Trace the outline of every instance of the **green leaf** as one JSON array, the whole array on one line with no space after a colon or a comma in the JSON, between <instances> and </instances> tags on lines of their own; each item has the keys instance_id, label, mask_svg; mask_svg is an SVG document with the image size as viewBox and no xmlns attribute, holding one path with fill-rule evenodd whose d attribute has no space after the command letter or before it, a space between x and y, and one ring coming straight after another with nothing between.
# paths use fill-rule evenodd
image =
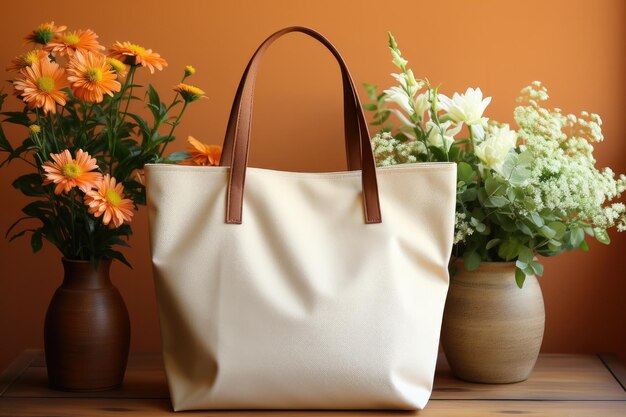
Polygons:
<instances>
[{"instance_id":1,"label":"green leaf","mask_svg":"<svg viewBox=\"0 0 626 417\"><path fill-rule=\"evenodd\" d=\"M576 228L572 228L569 232L569 243L572 248L578 248L580 245L584 240L585 234L583 229L574 227Z\"/></svg>"},{"instance_id":2,"label":"green leaf","mask_svg":"<svg viewBox=\"0 0 626 417\"><path fill-rule=\"evenodd\" d=\"M36 173L31 173L19 177L12 182L13 187L19 190L24 194L28 196L36 196L36 197L45 195L45 191L42 184L42 178L40 174Z\"/></svg>"},{"instance_id":3,"label":"green leaf","mask_svg":"<svg viewBox=\"0 0 626 417\"><path fill-rule=\"evenodd\" d=\"M110 250L106 252L106 256L108 256L114 259L118 260L127 266L132 269L132 266L127 260L121 252L112 250Z\"/></svg>"},{"instance_id":4,"label":"green leaf","mask_svg":"<svg viewBox=\"0 0 626 417\"><path fill-rule=\"evenodd\" d=\"M149 103L158 107L159 106L161 102L159 96L157 92L153 87L152 84L149 84L147 90L149 98Z\"/></svg>"},{"instance_id":5,"label":"green leaf","mask_svg":"<svg viewBox=\"0 0 626 417\"><path fill-rule=\"evenodd\" d=\"M22 208L22 212L28 216L36 218L41 218L48 214L52 213L53 209L52 204L48 201L37 200L39 201L34 201L28 204Z\"/></svg>"},{"instance_id":6,"label":"green leaf","mask_svg":"<svg viewBox=\"0 0 626 417\"><path fill-rule=\"evenodd\" d=\"M523 270L519 269L521 268L516 268L515 275L515 279L518 287L521 289L523 288L524 280L525 282L526 275Z\"/></svg>"},{"instance_id":7,"label":"green leaf","mask_svg":"<svg viewBox=\"0 0 626 417\"><path fill-rule=\"evenodd\" d=\"M545 223L542 217L536 212L531 212L530 214L530 218L534 224L538 227L540 227L544 226Z\"/></svg>"},{"instance_id":8,"label":"green leaf","mask_svg":"<svg viewBox=\"0 0 626 417\"><path fill-rule=\"evenodd\" d=\"M529 265L530 265L533 260L534 255L532 250L528 247L524 245L520 245L518 251L518 258L522 261Z\"/></svg>"},{"instance_id":9,"label":"green leaf","mask_svg":"<svg viewBox=\"0 0 626 417\"><path fill-rule=\"evenodd\" d=\"M495 212L495 218L496 222L504 231L509 232L516 232L517 230L517 226L516 226L514 221L508 216L504 214Z\"/></svg>"},{"instance_id":10,"label":"green leaf","mask_svg":"<svg viewBox=\"0 0 626 417\"><path fill-rule=\"evenodd\" d=\"M501 242L501 239L495 238L497 239L492 239L488 241L486 245L486 249L489 250L496 246L497 245Z\"/></svg>"},{"instance_id":11,"label":"green leaf","mask_svg":"<svg viewBox=\"0 0 626 417\"><path fill-rule=\"evenodd\" d=\"M542 264L537 261L535 261L533 260L530 264L530 266L536 276L541 277L543 274L544 268Z\"/></svg>"},{"instance_id":12,"label":"green leaf","mask_svg":"<svg viewBox=\"0 0 626 417\"><path fill-rule=\"evenodd\" d=\"M471 202L476 200L478 192L476 188L469 188L460 194L459 199L462 202Z\"/></svg>"},{"instance_id":13,"label":"green leaf","mask_svg":"<svg viewBox=\"0 0 626 417\"><path fill-rule=\"evenodd\" d=\"M435 146L429 146L428 148L435 157L437 161L444 162L446 161L447 155L442 149Z\"/></svg>"},{"instance_id":14,"label":"green leaf","mask_svg":"<svg viewBox=\"0 0 626 417\"><path fill-rule=\"evenodd\" d=\"M189 152L185 151L179 151L171 154L163 161L166 162L175 162L183 160L190 158L190 156Z\"/></svg>"},{"instance_id":15,"label":"green leaf","mask_svg":"<svg viewBox=\"0 0 626 417\"><path fill-rule=\"evenodd\" d=\"M151 84L149 84L147 89L148 93L149 101L147 104L147 106L150 110L155 120L161 120L161 121L165 120L165 116L167 111L167 109L163 103L161 103L160 98L158 94Z\"/></svg>"},{"instance_id":16,"label":"green leaf","mask_svg":"<svg viewBox=\"0 0 626 417\"><path fill-rule=\"evenodd\" d=\"M550 222L548 225L550 229L554 230L555 234L554 238L557 239L561 239L564 235L567 230L567 226L563 223L561 222Z\"/></svg>"},{"instance_id":17,"label":"green leaf","mask_svg":"<svg viewBox=\"0 0 626 417\"><path fill-rule=\"evenodd\" d=\"M486 225L476 218L475 217L471 217L470 219L470 223L474 228L477 232L481 233L485 231L486 229Z\"/></svg>"},{"instance_id":18,"label":"green leaf","mask_svg":"<svg viewBox=\"0 0 626 417\"><path fill-rule=\"evenodd\" d=\"M587 242L583 240L579 246L577 247L579 248L583 251L587 252L589 249Z\"/></svg>"},{"instance_id":19,"label":"green leaf","mask_svg":"<svg viewBox=\"0 0 626 417\"><path fill-rule=\"evenodd\" d=\"M528 225L523 222L523 221L520 220L516 222L516 224L517 228L523 233L528 236L533 237L534 235L533 231L532 231Z\"/></svg>"},{"instance_id":20,"label":"green leaf","mask_svg":"<svg viewBox=\"0 0 626 417\"><path fill-rule=\"evenodd\" d=\"M383 109L379 109L374 115L374 117L378 117L392 112L388 109L382 108Z\"/></svg>"},{"instance_id":21,"label":"green leaf","mask_svg":"<svg viewBox=\"0 0 626 417\"><path fill-rule=\"evenodd\" d=\"M367 92L368 94L368 98L371 100L376 100L377 98L376 89L377 91L377 86L366 83L364 83L363 86Z\"/></svg>"},{"instance_id":22,"label":"green leaf","mask_svg":"<svg viewBox=\"0 0 626 417\"><path fill-rule=\"evenodd\" d=\"M390 31L388 33L388 39L390 48L394 49L395 51L397 48L397 44L395 40L395 39Z\"/></svg>"},{"instance_id":23,"label":"green leaf","mask_svg":"<svg viewBox=\"0 0 626 417\"><path fill-rule=\"evenodd\" d=\"M463 256L464 263L465 267L469 272L478 268L481 262L481 258L479 254L475 251L466 251Z\"/></svg>"},{"instance_id":24,"label":"green leaf","mask_svg":"<svg viewBox=\"0 0 626 417\"><path fill-rule=\"evenodd\" d=\"M549 240L549 245L553 246L554 247L558 248L562 246L562 243L560 241L552 239Z\"/></svg>"},{"instance_id":25,"label":"green leaf","mask_svg":"<svg viewBox=\"0 0 626 417\"><path fill-rule=\"evenodd\" d=\"M504 162L502 170L503 176L513 185L522 185L530 176L529 166L533 158L529 151L521 154L511 154Z\"/></svg>"},{"instance_id":26,"label":"green leaf","mask_svg":"<svg viewBox=\"0 0 626 417\"><path fill-rule=\"evenodd\" d=\"M598 228L594 228L593 231L596 239L601 243L607 245L611 243L610 237L605 229Z\"/></svg>"},{"instance_id":27,"label":"green leaf","mask_svg":"<svg viewBox=\"0 0 626 417\"><path fill-rule=\"evenodd\" d=\"M31 123L31 121L26 113L22 112L2 112L0 114L8 117L2 121L5 122L25 126L29 126Z\"/></svg>"},{"instance_id":28,"label":"green leaf","mask_svg":"<svg viewBox=\"0 0 626 417\"><path fill-rule=\"evenodd\" d=\"M1 125L0 126L0 150L11 153L13 152L13 149L5 134L3 129Z\"/></svg>"},{"instance_id":29,"label":"green leaf","mask_svg":"<svg viewBox=\"0 0 626 417\"><path fill-rule=\"evenodd\" d=\"M41 229L38 229L32 234L31 239L31 246L33 253L37 253L42 247L43 243L42 242L42 233Z\"/></svg>"},{"instance_id":30,"label":"green leaf","mask_svg":"<svg viewBox=\"0 0 626 417\"><path fill-rule=\"evenodd\" d=\"M448 153L448 159L453 162L458 160L460 154L461 148L457 146L451 146L451 147Z\"/></svg>"},{"instance_id":31,"label":"green leaf","mask_svg":"<svg viewBox=\"0 0 626 417\"><path fill-rule=\"evenodd\" d=\"M496 208L505 206L510 201L505 197L496 195L492 195L494 196L489 197L485 203L486 208L487 207L491 207Z\"/></svg>"},{"instance_id":32,"label":"green leaf","mask_svg":"<svg viewBox=\"0 0 626 417\"><path fill-rule=\"evenodd\" d=\"M539 229L539 234L544 237L548 239L551 239L555 237L557 233L557 232L548 226L545 225Z\"/></svg>"},{"instance_id":33,"label":"green leaf","mask_svg":"<svg viewBox=\"0 0 626 417\"><path fill-rule=\"evenodd\" d=\"M485 189L488 195L491 196L496 195L499 190L500 190L501 186L498 181L494 178L490 177L485 180Z\"/></svg>"},{"instance_id":34,"label":"green leaf","mask_svg":"<svg viewBox=\"0 0 626 417\"><path fill-rule=\"evenodd\" d=\"M116 237L112 237L114 238L109 239L108 243L111 245L118 245L126 247L130 247L126 240Z\"/></svg>"},{"instance_id":35,"label":"green leaf","mask_svg":"<svg viewBox=\"0 0 626 417\"><path fill-rule=\"evenodd\" d=\"M32 218L33 217L28 216L24 216L15 221L8 229L5 235L5 239L7 237L10 233L21 221Z\"/></svg>"},{"instance_id":36,"label":"green leaf","mask_svg":"<svg viewBox=\"0 0 626 417\"><path fill-rule=\"evenodd\" d=\"M387 111L383 113L381 118L371 123L373 125L381 125L387 121L391 114L391 112Z\"/></svg>"},{"instance_id":37,"label":"green leaf","mask_svg":"<svg viewBox=\"0 0 626 417\"><path fill-rule=\"evenodd\" d=\"M507 261L514 259L518 256L520 248L520 244L515 240L508 240L503 242L502 242L498 248L498 255L503 259Z\"/></svg>"},{"instance_id":38,"label":"green leaf","mask_svg":"<svg viewBox=\"0 0 626 417\"><path fill-rule=\"evenodd\" d=\"M378 109L378 105L375 103L365 103L367 104L363 104L363 108L368 111L375 111Z\"/></svg>"},{"instance_id":39,"label":"green leaf","mask_svg":"<svg viewBox=\"0 0 626 417\"><path fill-rule=\"evenodd\" d=\"M13 235L9 238L9 242L10 242L24 235L25 233L30 232L35 232L35 229L25 229Z\"/></svg>"},{"instance_id":40,"label":"green leaf","mask_svg":"<svg viewBox=\"0 0 626 417\"><path fill-rule=\"evenodd\" d=\"M457 166L457 181L463 181L466 183L468 183L472 181L475 175L474 171L471 166L468 163L464 162L459 162Z\"/></svg>"}]
</instances>

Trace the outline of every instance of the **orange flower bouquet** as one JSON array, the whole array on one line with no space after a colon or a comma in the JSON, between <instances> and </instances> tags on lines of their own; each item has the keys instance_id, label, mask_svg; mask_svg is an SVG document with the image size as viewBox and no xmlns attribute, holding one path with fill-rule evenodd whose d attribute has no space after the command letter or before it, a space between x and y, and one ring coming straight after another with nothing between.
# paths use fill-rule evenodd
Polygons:
<instances>
[{"instance_id":1,"label":"orange flower bouquet","mask_svg":"<svg viewBox=\"0 0 626 417\"><path fill-rule=\"evenodd\" d=\"M189 157L190 164L197 160L213 163L219 159L219 151L197 142L192 153L177 152L164 160L164 152L189 103L204 97L204 91L183 82L196 71L192 66L186 67L180 84L174 88L175 94L170 104L162 102L156 90L149 84L146 90L147 106L152 116L150 121L129 111L131 101L142 98L137 93L141 86L135 84L136 71L147 68L151 74L167 66L166 60L152 50L127 42L115 42L108 50L99 43L98 35L90 30L67 31L65 26L57 26L52 21L36 28L24 38L34 48L15 58L7 69L15 73L12 83L15 96L25 102L24 110L17 112L0 112L4 119L0 125L0 152L7 155L0 162L0 167L17 158L31 165L34 171L16 179L12 185L35 200L23 208L24 215L11 226L6 235L13 239L30 232L32 249L37 253L44 239L52 243L70 260L89 260L95 267L107 257L129 264L117 247L127 245L125 240L131 233L130 223L137 207L145 203L145 188L141 179L141 171L145 163L178 161ZM23 126L27 136L18 147L14 147L2 128L5 123ZM37 225L18 229L32 220L39 221ZM8 95L3 93L0 97L0 108Z\"/></svg>"}]
</instances>

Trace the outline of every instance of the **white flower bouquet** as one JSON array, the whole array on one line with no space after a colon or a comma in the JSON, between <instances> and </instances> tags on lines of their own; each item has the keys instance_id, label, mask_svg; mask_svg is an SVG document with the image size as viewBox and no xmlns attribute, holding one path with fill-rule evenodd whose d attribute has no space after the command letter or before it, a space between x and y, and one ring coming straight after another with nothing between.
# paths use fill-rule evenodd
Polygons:
<instances>
[{"instance_id":1,"label":"white flower bouquet","mask_svg":"<svg viewBox=\"0 0 626 417\"><path fill-rule=\"evenodd\" d=\"M562 113L560 109L542 107L548 97L547 90L538 80L522 90L513 116L518 126L516 131L507 124L489 119L483 115L492 97L483 98L482 90L469 88L464 94L454 93L451 98L442 94L426 80L416 79L390 33L389 44L394 64L401 72L392 75L399 83L377 95L375 86L365 85L372 102L365 105L366 109L374 112L374 125L382 126L371 142L379 166L430 161L449 161L458 163L457 202L453 256L463 258L466 269L475 270L482 261L516 261L516 283L522 288L525 277L533 274L542 276L543 267L537 255L551 256L577 248L587 251L586 235L606 244L611 243L606 230L615 227L620 231L626 230L626 208L622 202L614 202L626 188L626 176L617 177L610 168L596 169L592 145L603 140L600 116L583 111L578 115ZM388 124L391 116L400 123Z\"/></svg>"}]
</instances>

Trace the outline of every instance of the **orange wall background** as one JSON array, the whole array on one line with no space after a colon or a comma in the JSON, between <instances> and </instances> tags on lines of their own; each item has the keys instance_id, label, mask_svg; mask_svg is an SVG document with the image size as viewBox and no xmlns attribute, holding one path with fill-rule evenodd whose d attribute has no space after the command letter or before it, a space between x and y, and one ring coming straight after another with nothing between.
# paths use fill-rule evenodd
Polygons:
<instances>
[{"instance_id":1,"label":"orange wall background","mask_svg":"<svg viewBox=\"0 0 626 417\"><path fill-rule=\"evenodd\" d=\"M185 138L190 134L208 143L221 143L234 93L245 65L258 44L273 31L292 24L308 25L324 33L342 52L358 85L367 82L388 87L392 82L386 31L391 30L417 76L427 77L446 94L478 86L493 99L486 116L511 123L516 96L521 88L537 78L549 88L552 105L574 113L584 109L599 113L604 121L605 142L596 147L599 166L610 165L617 171L626 172L626 141L624 137L624 104L626 100L626 2L620 0L434 1L278 1L199 1L111 0L98 3L79 1L33 2L29 6L16 2L4 2L0 28L0 67L5 67L23 48L22 37L37 24L50 20L77 29L93 28L106 46L117 40L130 40L158 51L170 63L167 69L152 76L144 70L138 81L155 84L162 96L171 98L184 66L191 63L199 72L189 81L206 90L209 99L191 105L170 151L185 149ZM278 169L319 171L344 169L341 86L339 71L330 54L312 40L298 34L279 40L267 53L256 89L251 165ZM545 297L547 320L543 351L550 352L618 351L626 360L626 264L623 257L626 246L626 234L612 233L613 246L591 245L591 253L570 253L546 261L545 276L540 279ZM0 238L0 369L4 368L22 349L43 346L43 321L47 305L63 274L58 251L48 243L38 255L31 254L28 238L10 243ZM132 248L126 252L134 270L115 264L112 274L126 301L132 322L132 350L158 350L160 343L148 245L146 211L143 207L133 220ZM2 235L28 200L10 186L12 180L27 169L16 161L0 172L0 229ZM9 97L10 107L18 108L16 101Z\"/></svg>"}]
</instances>

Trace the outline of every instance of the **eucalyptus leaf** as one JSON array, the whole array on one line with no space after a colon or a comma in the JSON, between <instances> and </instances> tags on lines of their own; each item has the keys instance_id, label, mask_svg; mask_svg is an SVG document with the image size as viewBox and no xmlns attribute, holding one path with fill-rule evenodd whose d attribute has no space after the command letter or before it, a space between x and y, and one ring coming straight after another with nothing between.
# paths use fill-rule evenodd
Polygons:
<instances>
[{"instance_id":1,"label":"eucalyptus leaf","mask_svg":"<svg viewBox=\"0 0 626 417\"><path fill-rule=\"evenodd\" d=\"M496 195L492 195L494 196L489 197L485 203L486 208L487 207L491 207L496 208L505 206L510 201L505 197Z\"/></svg>"},{"instance_id":2,"label":"eucalyptus leaf","mask_svg":"<svg viewBox=\"0 0 626 417\"><path fill-rule=\"evenodd\" d=\"M173 163L184 160L190 158L190 153L186 151L179 151L171 154L163 161L166 163Z\"/></svg>"},{"instance_id":3,"label":"eucalyptus leaf","mask_svg":"<svg viewBox=\"0 0 626 417\"><path fill-rule=\"evenodd\" d=\"M524 245L520 245L518 249L518 257L519 259L527 264L531 264L533 260L534 255L532 250L528 247Z\"/></svg>"},{"instance_id":4,"label":"eucalyptus leaf","mask_svg":"<svg viewBox=\"0 0 626 417\"><path fill-rule=\"evenodd\" d=\"M609 236L606 230L604 229L598 228L594 228L593 231L596 239L601 243L606 245L610 244L611 241Z\"/></svg>"},{"instance_id":5,"label":"eucalyptus leaf","mask_svg":"<svg viewBox=\"0 0 626 417\"><path fill-rule=\"evenodd\" d=\"M504 241L499 245L498 250L498 254L503 260L509 261L514 259L518 256L520 248L520 244L515 240L511 240Z\"/></svg>"},{"instance_id":6,"label":"eucalyptus leaf","mask_svg":"<svg viewBox=\"0 0 626 417\"><path fill-rule=\"evenodd\" d=\"M531 212L529 215L529 216L532 221L537 227L541 227L544 226L545 223L542 217L536 212Z\"/></svg>"},{"instance_id":7,"label":"eucalyptus leaf","mask_svg":"<svg viewBox=\"0 0 626 417\"><path fill-rule=\"evenodd\" d=\"M464 162L459 162L457 165L457 181L463 181L467 183L471 182L475 175L475 173L472 167L468 163Z\"/></svg>"},{"instance_id":8,"label":"eucalyptus leaf","mask_svg":"<svg viewBox=\"0 0 626 417\"><path fill-rule=\"evenodd\" d=\"M529 226L522 221L521 220L516 222L516 226L520 231L526 235L531 237L534 236L534 233Z\"/></svg>"},{"instance_id":9,"label":"eucalyptus leaf","mask_svg":"<svg viewBox=\"0 0 626 417\"><path fill-rule=\"evenodd\" d=\"M499 239L495 238L497 239L492 239L488 241L486 245L486 249L489 250L498 245L501 241L501 239Z\"/></svg>"},{"instance_id":10,"label":"eucalyptus leaf","mask_svg":"<svg viewBox=\"0 0 626 417\"><path fill-rule=\"evenodd\" d=\"M472 271L476 269L480 266L481 261L481 257L477 252L473 251L466 251L463 256L464 264L465 268L469 271Z\"/></svg>"},{"instance_id":11,"label":"eucalyptus leaf","mask_svg":"<svg viewBox=\"0 0 626 417\"><path fill-rule=\"evenodd\" d=\"M533 271L536 276L541 277L543 274L544 268L542 264L537 261L532 261L530 264L531 267Z\"/></svg>"},{"instance_id":12,"label":"eucalyptus leaf","mask_svg":"<svg viewBox=\"0 0 626 417\"><path fill-rule=\"evenodd\" d=\"M515 278L517 286L521 289L523 288L523 285L526 278L526 273L525 275L524 271L519 268L516 268L515 274Z\"/></svg>"},{"instance_id":13,"label":"eucalyptus leaf","mask_svg":"<svg viewBox=\"0 0 626 417\"><path fill-rule=\"evenodd\" d=\"M554 238L557 234L555 230L550 227L546 225L542 226L539 230L540 235L546 238L550 239Z\"/></svg>"}]
</instances>

